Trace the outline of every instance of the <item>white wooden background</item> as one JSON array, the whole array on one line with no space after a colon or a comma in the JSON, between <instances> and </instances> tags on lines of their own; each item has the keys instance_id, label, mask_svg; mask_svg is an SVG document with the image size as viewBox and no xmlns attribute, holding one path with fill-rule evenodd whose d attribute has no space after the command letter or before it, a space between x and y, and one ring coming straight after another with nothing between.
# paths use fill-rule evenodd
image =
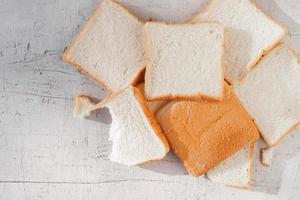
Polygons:
<instances>
[{"instance_id":1,"label":"white wooden background","mask_svg":"<svg viewBox=\"0 0 300 200\"><path fill-rule=\"evenodd\" d=\"M73 97L80 94L87 94L101 99L107 94L105 90L70 66L63 63L61 58L64 48L71 42L97 5L102 0L0 0L0 200L15 200L60 199L64 200L109 199L295 199L300 199L300 129L296 130L276 149L274 163L270 168L263 167L259 164L257 151L252 172L253 179L250 191L239 190L212 183L204 178L195 178L188 176L181 165L173 155L169 155L165 160L131 168L112 163L108 159L111 144L107 140L111 119L107 110L100 111L92 120L80 121L72 118ZM150 17L154 19L175 22L187 21L190 17L206 4L208 0L124 0L122 4L145 21ZM258 4L276 19L287 26L289 31L286 41L300 54L300 0L259 0ZM265 146L261 140L258 146Z\"/></svg>"}]
</instances>

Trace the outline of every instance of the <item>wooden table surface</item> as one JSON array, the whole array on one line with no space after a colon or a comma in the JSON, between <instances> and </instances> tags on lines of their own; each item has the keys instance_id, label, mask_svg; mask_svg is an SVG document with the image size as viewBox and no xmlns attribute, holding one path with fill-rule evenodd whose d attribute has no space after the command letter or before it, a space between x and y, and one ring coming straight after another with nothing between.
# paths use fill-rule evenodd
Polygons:
<instances>
[{"instance_id":1,"label":"wooden table surface","mask_svg":"<svg viewBox=\"0 0 300 200\"><path fill-rule=\"evenodd\" d=\"M271 167L262 167L258 159L258 148L266 145L261 140L258 144L252 171L252 179L250 191L236 189L213 183L203 177L195 178L189 177L174 155L169 155L164 161L149 163L143 166L130 168L108 161L111 144L108 140L108 132L111 121L108 110L99 111L91 120L78 120L72 118L72 112L74 97L80 94L90 95L101 99L108 94L103 88L70 66L63 63L61 58L64 48L73 40L100 0L0 0L0 200L15 200L60 199L64 200L109 199L270 199L300 199L300 129L296 130L280 144L276 147L274 161ZM207 0L125 0L121 3L145 21L150 17L156 20L172 22L185 22L207 3ZM289 28L285 41L300 54L300 0L260 0L256 2L269 14Z\"/></svg>"}]
</instances>

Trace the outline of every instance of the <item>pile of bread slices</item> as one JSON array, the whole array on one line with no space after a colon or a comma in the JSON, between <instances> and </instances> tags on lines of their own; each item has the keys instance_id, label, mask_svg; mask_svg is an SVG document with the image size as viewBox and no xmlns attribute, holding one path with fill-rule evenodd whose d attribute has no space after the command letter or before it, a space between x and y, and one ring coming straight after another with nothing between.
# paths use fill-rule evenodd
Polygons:
<instances>
[{"instance_id":1,"label":"pile of bread slices","mask_svg":"<svg viewBox=\"0 0 300 200\"><path fill-rule=\"evenodd\" d=\"M194 17L188 24L168 24L157 22L142 22L119 4L110 0L104 0L91 17L76 39L65 52L64 60L80 69L89 76L103 85L110 91L111 95L100 102L95 102L86 96L77 96L73 115L83 117L100 108L109 107L112 118L109 138L113 142L110 160L130 166L164 158L170 148L182 162L189 173L194 176L206 175L212 180L236 187L248 187L250 178L250 169L254 145L261 135L270 148L263 150L264 164L271 163L272 148L289 132L300 123L300 64L294 52L281 42L287 31L263 12L249 0L213 0L206 9Z\"/></svg>"}]
</instances>

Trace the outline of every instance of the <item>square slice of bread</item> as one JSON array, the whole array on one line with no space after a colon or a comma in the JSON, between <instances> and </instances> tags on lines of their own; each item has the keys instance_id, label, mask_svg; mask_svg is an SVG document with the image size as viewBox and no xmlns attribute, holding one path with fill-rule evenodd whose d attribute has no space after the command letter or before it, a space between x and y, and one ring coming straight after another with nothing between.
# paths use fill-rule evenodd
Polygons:
<instances>
[{"instance_id":1,"label":"square slice of bread","mask_svg":"<svg viewBox=\"0 0 300 200\"><path fill-rule=\"evenodd\" d=\"M138 88L130 86L123 91L110 97L103 105L109 108L112 118L112 122L109 134L112 142L112 151L110 155L110 160L116 162L130 166L140 164L152 160L162 159L170 149L166 139L161 130L153 115L147 106L145 99Z\"/></svg>"},{"instance_id":2,"label":"square slice of bread","mask_svg":"<svg viewBox=\"0 0 300 200\"><path fill-rule=\"evenodd\" d=\"M252 67L256 64L263 54L264 54L277 44L282 39L286 32L286 29L279 25L268 16L261 11L255 4L248 0L213 0L204 12L199 14L192 20L193 22L210 21L217 21L221 23L225 26L225 79L234 84L240 81L250 69Z\"/></svg>"},{"instance_id":3,"label":"square slice of bread","mask_svg":"<svg viewBox=\"0 0 300 200\"><path fill-rule=\"evenodd\" d=\"M245 108L253 118L263 137L269 146L274 146L280 139L294 128L300 123L300 64L296 54L288 48L285 44L281 44L274 49L261 60L258 64L245 78L235 89L241 101Z\"/></svg>"},{"instance_id":4,"label":"square slice of bread","mask_svg":"<svg viewBox=\"0 0 300 200\"><path fill-rule=\"evenodd\" d=\"M112 92L117 92L125 88L136 81L142 71L145 67L145 62L144 51L142 41L142 31L143 23L141 22L124 8L118 4L110 0L104 0L87 23L75 41L64 54L64 59L65 61L78 67L94 79L103 84Z\"/></svg>"},{"instance_id":5,"label":"square slice of bread","mask_svg":"<svg viewBox=\"0 0 300 200\"><path fill-rule=\"evenodd\" d=\"M205 100L191 101L172 101L162 108L156 115L157 120L158 120L171 148L183 163L188 172L194 176L201 176L215 166L241 149L248 145L252 144L260 137L258 130L248 114L244 109L230 87L225 84L224 100L220 101L209 101Z\"/></svg>"},{"instance_id":6,"label":"square slice of bread","mask_svg":"<svg viewBox=\"0 0 300 200\"><path fill-rule=\"evenodd\" d=\"M254 145L249 145L244 148L243 148L230 157L223 161L208 172L207 175L210 180L233 187L242 188L248 188L249 186L251 175L251 167L253 158L254 150Z\"/></svg>"},{"instance_id":7,"label":"square slice of bread","mask_svg":"<svg viewBox=\"0 0 300 200\"><path fill-rule=\"evenodd\" d=\"M223 43L224 27L217 23L207 23L176 25L170 25L154 22L147 22L144 27L144 43L148 60L145 77L145 93L147 98L151 100L164 99L185 98L201 98L201 96L217 99L221 99L223 95L223 81L224 79L222 67Z\"/></svg>"}]
</instances>

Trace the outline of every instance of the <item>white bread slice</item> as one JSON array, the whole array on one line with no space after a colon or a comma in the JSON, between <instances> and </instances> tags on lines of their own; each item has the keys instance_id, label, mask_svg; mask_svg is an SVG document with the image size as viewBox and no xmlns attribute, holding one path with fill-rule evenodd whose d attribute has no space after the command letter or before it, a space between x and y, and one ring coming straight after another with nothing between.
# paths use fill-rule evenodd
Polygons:
<instances>
[{"instance_id":1,"label":"white bread slice","mask_svg":"<svg viewBox=\"0 0 300 200\"><path fill-rule=\"evenodd\" d=\"M282 39L286 32L286 29L282 27L275 22L268 16L261 11L257 6L248 0L213 0L206 10L195 17L191 22L212 21L218 21L226 26L225 35L225 78L233 84L241 80L250 69L257 63L261 56L271 49Z\"/></svg>"},{"instance_id":2,"label":"white bread slice","mask_svg":"<svg viewBox=\"0 0 300 200\"><path fill-rule=\"evenodd\" d=\"M75 103L73 111L73 117L77 118L81 118L82 119L87 117L91 115L91 111L94 105L96 105L96 102L93 101L92 98L91 98L87 96L81 95L82 96L77 96L75 100Z\"/></svg>"},{"instance_id":3,"label":"white bread slice","mask_svg":"<svg viewBox=\"0 0 300 200\"><path fill-rule=\"evenodd\" d=\"M269 146L274 146L280 139L294 128L300 123L300 92L299 88L300 84L300 65L297 56L286 45L282 44L275 48L258 63L258 64L235 89L243 105L252 117L260 131L264 139Z\"/></svg>"},{"instance_id":4,"label":"white bread slice","mask_svg":"<svg viewBox=\"0 0 300 200\"><path fill-rule=\"evenodd\" d=\"M107 99L111 98L109 97L105 98L104 100L97 103L94 101L93 100L94 98L88 96L82 95L76 97L73 112L73 117L82 119L90 116L92 112L93 112L101 108ZM161 108L169 102L167 101L146 101L147 105L150 111L155 115L156 112ZM141 92L144 96L144 83L139 83L137 86L137 87Z\"/></svg>"},{"instance_id":5,"label":"white bread slice","mask_svg":"<svg viewBox=\"0 0 300 200\"><path fill-rule=\"evenodd\" d=\"M269 166L267 167L271 166L273 158L274 148L272 147L269 147L261 149L261 163L265 166Z\"/></svg>"},{"instance_id":6,"label":"white bread slice","mask_svg":"<svg viewBox=\"0 0 300 200\"><path fill-rule=\"evenodd\" d=\"M108 107L112 116L112 124L110 130L110 139L112 142L112 151L109 160L130 166L143 163L147 161L161 159L164 157L169 150L169 146L165 137L162 132L153 115L148 108L145 100L138 88L130 86L123 91L110 97L101 105Z\"/></svg>"},{"instance_id":7,"label":"white bread slice","mask_svg":"<svg viewBox=\"0 0 300 200\"><path fill-rule=\"evenodd\" d=\"M64 54L64 60L68 63L74 65L84 71L94 79L103 84L112 92L118 92L131 84L135 83L141 73L145 67L144 51L142 41L142 29L143 23L141 22L124 8L118 4L110 0L105 0L97 9L91 18L87 23L75 41Z\"/></svg>"},{"instance_id":8,"label":"white bread slice","mask_svg":"<svg viewBox=\"0 0 300 200\"><path fill-rule=\"evenodd\" d=\"M168 103L168 101L162 100L158 100L156 101L147 101L147 104L151 112L155 115L158 110L162 108L162 107ZM137 86L140 90L143 95L145 96L144 87L145 84L143 83L139 83Z\"/></svg>"},{"instance_id":9,"label":"white bread slice","mask_svg":"<svg viewBox=\"0 0 300 200\"><path fill-rule=\"evenodd\" d=\"M222 67L223 43L224 27L217 23L206 23L178 25L170 25L154 22L147 22L144 27L144 40L146 52L148 60L145 77L145 96L150 100L182 98L199 98L203 96L216 99L221 99L223 94L223 81L224 79Z\"/></svg>"},{"instance_id":10,"label":"white bread slice","mask_svg":"<svg viewBox=\"0 0 300 200\"><path fill-rule=\"evenodd\" d=\"M248 145L248 146L240 150L239 151L216 166L207 173L208 178L213 181L216 182L224 184L228 186L236 187L241 188L248 188L249 186L251 176L251 166L253 158L254 149L254 145Z\"/></svg>"}]
</instances>

